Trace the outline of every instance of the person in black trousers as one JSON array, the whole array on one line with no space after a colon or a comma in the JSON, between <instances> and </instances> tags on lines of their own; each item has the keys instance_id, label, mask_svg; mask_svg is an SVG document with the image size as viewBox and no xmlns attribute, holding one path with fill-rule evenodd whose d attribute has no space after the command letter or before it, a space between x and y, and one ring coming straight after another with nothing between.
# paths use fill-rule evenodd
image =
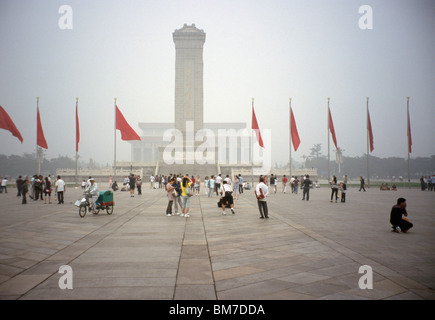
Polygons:
<instances>
[{"instance_id":1,"label":"person in black trousers","mask_svg":"<svg viewBox=\"0 0 435 320\"><path fill-rule=\"evenodd\" d=\"M309 176L308 174L301 184L301 186L303 189L303 199L301 200L305 200L308 201L309 199L309 194L310 188L312 184L312 182L309 178Z\"/></svg>"}]
</instances>

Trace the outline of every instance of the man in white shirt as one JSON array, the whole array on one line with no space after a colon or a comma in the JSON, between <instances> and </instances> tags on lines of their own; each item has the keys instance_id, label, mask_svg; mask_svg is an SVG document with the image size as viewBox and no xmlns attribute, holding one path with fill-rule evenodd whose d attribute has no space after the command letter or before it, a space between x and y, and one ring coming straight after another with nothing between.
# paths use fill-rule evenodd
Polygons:
<instances>
[{"instance_id":1,"label":"man in white shirt","mask_svg":"<svg viewBox=\"0 0 435 320\"><path fill-rule=\"evenodd\" d=\"M220 173L216 178L215 181L216 191L216 195L219 196L219 193L218 193L220 189L222 181L222 178Z\"/></svg>"},{"instance_id":2,"label":"man in white shirt","mask_svg":"<svg viewBox=\"0 0 435 320\"><path fill-rule=\"evenodd\" d=\"M257 199L258 206L260 214L260 219L269 218L268 214L268 210L266 198L268 195L268 188L266 184L264 184L264 178L260 176L260 182L256 187L255 192Z\"/></svg>"},{"instance_id":3,"label":"man in white shirt","mask_svg":"<svg viewBox=\"0 0 435 320\"><path fill-rule=\"evenodd\" d=\"M234 205L232 193L232 189L230 184L227 184L227 181L225 180L224 179L223 184L220 189L220 192L222 196L221 200L222 206L222 215L225 215L225 206L230 206L230 207L232 214L235 214L234 209Z\"/></svg>"},{"instance_id":4,"label":"man in white shirt","mask_svg":"<svg viewBox=\"0 0 435 320\"><path fill-rule=\"evenodd\" d=\"M96 184L94 178L90 178L90 185L86 188L85 192L89 192L90 196L91 203L94 215L95 213L96 215L96 202L99 196L99 191L98 186L97 182Z\"/></svg>"},{"instance_id":5,"label":"man in white shirt","mask_svg":"<svg viewBox=\"0 0 435 320\"><path fill-rule=\"evenodd\" d=\"M66 185L64 181L62 180L60 176L59 175L55 185L56 186L55 191L57 194L58 204L64 204L64 192L66 192Z\"/></svg>"}]
</instances>

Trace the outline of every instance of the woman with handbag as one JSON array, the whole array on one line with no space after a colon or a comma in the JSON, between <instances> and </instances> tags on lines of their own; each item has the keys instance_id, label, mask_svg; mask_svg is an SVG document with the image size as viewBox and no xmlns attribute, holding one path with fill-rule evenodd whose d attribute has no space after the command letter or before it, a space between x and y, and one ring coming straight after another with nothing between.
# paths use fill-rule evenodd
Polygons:
<instances>
[{"instance_id":1,"label":"woman with handbag","mask_svg":"<svg viewBox=\"0 0 435 320\"><path fill-rule=\"evenodd\" d=\"M181 194L182 200L182 211L181 216L187 217L191 216L189 214L190 198L193 194L190 188L191 184L191 181L189 177L185 176L182 180L181 182L182 196Z\"/></svg>"}]
</instances>

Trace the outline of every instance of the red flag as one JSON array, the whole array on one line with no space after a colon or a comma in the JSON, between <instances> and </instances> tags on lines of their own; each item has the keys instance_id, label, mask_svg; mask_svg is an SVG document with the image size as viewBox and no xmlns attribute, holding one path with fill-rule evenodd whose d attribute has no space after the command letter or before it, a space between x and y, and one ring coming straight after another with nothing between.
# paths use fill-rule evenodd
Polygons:
<instances>
[{"instance_id":1,"label":"red flag","mask_svg":"<svg viewBox=\"0 0 435 320\"><path fill-rule=\"evenodd\" d=\"M47 143L46 141L42 127L39 110L39 107L37 107L37 145L43 148L48 149Z\"/></svg>"},{"instance_id":2,"label":"red flag","mask_svg":"<svg viewBox=\"0 0 435 320\"><path fill-rule=\"evenodd\" d=\"M127 122L117 106L116 107L116 129L121 131L121 139L124 140L141 140L139 136L131 127Z\"/></svg>"},{"instance_id":3,"label":"red flag","mask_svg":"<svg viewBox=\"0 0 435 320\"><path fill-rule=\"evenodd\" d=\"M14 123L5 110L0 106L0 128L3 129L10 131L12 135L16 137L23 143L23 139L19 131L16 127Z\"/></svg>"},{"instance_id":4,"label":"red flag","mask_svg":"<svg viewBox=\"0 0 435 320\"><path fill-rule=\"evenodd\" d=\"M328 106L329 116L329 129L331 133L333 141L335 145L336 149L338 149L337 144L336 136L331 114L329 107Z\"/></svg>"},{"instance_id":5,"label":"red flag","mask_svg":"<svg viewBox=\"0 0 435 320\"><path fill-rule=\"evenodd\" d=\"M260 131L256 117L254 109L254 107L252 107L252 129L255 131L260 147L264 148L264 146Z\"/></svg>"},{"instance_id":6,"label":"red flag","mask_svg":"<svg viewBox=\"0 0 435 320\"><path fill-rule=\"evenodd\" d=\"M294 149L296 152L300 144L300 140L295 120L292 109L290 107L291 113L291 136Z\"/></svg>"},{"instance_id":7,"label":"red flag","mask_svg":"<svg viewBox=\"0 0 435 320\"><path fill-rule=\"evenodd\" d=\"M409 107L407 110L407 127L408 145L408 150L410 154L412 151L412 145L411 128L410 122Z\"/></svg>"},{"instance_id":8,"label":"red flag","mask_svg":"<svg viewBox=\"0 0 435 320\"><path fill-rule=\"evenodd\" d=\"M80 135L79 123L78 110L78 105L76 102L76 151L77 153L79 149Z\"/></svg>"},{"instance_id":9,"label":"red flag","mask_svg":"<svg viewBox=\"0 0 435 320\"><path fill-rule=\"evenodd\" d=\"M369 138L370 147L370 151L371 153L374 149L374 142L371 123L369 111L367 108L367 126Z\"/></svg>"}]
</instances>

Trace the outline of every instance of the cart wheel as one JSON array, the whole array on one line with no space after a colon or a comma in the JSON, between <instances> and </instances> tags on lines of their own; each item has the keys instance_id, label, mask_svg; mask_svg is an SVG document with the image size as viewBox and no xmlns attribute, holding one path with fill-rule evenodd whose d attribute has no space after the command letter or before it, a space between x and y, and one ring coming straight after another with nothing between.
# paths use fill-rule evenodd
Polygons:
<instances>
[{"instance_id":1,"label":"cart wheel","mask_svg":"<svg viewBox=\"0 0 435 320\"><path fill-rule=\"evenodd\" d=\"M107 214L111 215L113 212L113 205L107 206L107 210L106 208Z\"/></svg>"},{"instance_id":2,"label":"cart wheel","mask_svg":"<svg viewBox=\"0 0 435 320\"><path fill-rule=\"evenodd\" d=\"M85 217L87 210L86 206L80 206L79 209L79 213L80 217L83 217L81 218Z\"/></svg>"},{"instance_id":3,"label":"cart wheel","mask_svg":"<svg viewBox=\"0 0 435 320\"><path fill-rule=\"evenodd\" d=\"M99 213L100 209L98 206L95 211L97 215Z\"/></svg>"}]
</instances>

